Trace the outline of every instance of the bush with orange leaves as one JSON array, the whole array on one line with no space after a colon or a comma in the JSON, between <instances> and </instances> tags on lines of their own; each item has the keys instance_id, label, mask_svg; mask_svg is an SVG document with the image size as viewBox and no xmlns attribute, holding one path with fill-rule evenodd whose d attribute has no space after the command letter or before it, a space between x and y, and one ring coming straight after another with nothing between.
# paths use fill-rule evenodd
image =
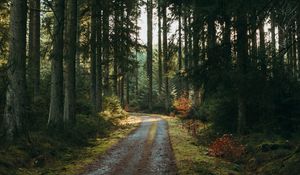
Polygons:
<instances>
[{"instance_id":1,"label":"bush with orange leaves","mask_svg":"<svg viewBox=\"0 0 300 175\"><path fill-rule=\"evenodd\" d=\"M174 99L173 105L174 109L180 114L181 114L182 117L186 117L191 109L192 107L192 101L188 98L184 96L183 96L179 98L175 100Z\"/></svg>"},{"instance_id":2,"label":"bush with orange leaves","mask_svg":"<svg viewBox=\"0 0 300 175\"><path fill-rule=\"evenodd\" d=\"M225 158L225 159L233 161L239 161L245 153L245 146L237 142L232 136L233 135L225 134L220 138L216 139L209 147L209 154L210 156L219 157Z\"/></svg>"}]
</instances>

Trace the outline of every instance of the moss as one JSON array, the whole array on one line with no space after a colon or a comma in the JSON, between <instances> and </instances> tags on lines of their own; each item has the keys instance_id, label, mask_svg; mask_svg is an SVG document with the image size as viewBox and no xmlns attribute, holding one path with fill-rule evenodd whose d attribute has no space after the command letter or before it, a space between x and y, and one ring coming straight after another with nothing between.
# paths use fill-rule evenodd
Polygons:
<instances>
[{"instance_id":1,"label":"moss","mask_svg":"<svg viewBox=\"0 0 300 175\"><path fill-rule=\"evenodd\" d=\"M16 145L20 146L12 146L5 148L0 148L0 174L32 175L45 174L59 174L63 175L78 174L84 171L86 166L92 163L121 139L125 137L137 127L140 123L130 123L127 121L123 121L123 124L108 131L106 128L106 134L104 135L100 133L102 137L93 137L94 131L89 132L92 129L85 129L82 135L76 137L80 138L86 136L84 144L78 144L82 142L77 142L77 138L75 139L76 143L73 142L74 138L62 139L65 137L57 136L50 136L41 132L35 132L31 133L31 141L30 145L25 139L21 139ZM86 121L85 126L91 126ZM95 128L97 126L91 125ZM73 133L77 134L79 131Z\"/></svg>"},{"instance_id":2,"label":"moss","mask_svg":"<svg viewBox=\"0 0 300 175\"><path fill-rule=\"evenodd\" d=\"M43 167L33 167L25 169L18 169L16 174L23 175L45 174L52 175L58 174L62 175L79 174L85 171L85 167L92 163L96 160L110 148L114 145L121 139L125 137L133 130L137 127L137 124L133 125L128 125L111 133L110 135L105 138L99 138L90 141L89 146L83 147L73 147L72 149L62 150L57 153L61 157L54 160Z\"/></svg>"},{"instance_id":3,"label":"moss","mask_svg":"<svg viewBox=\"0 0 300 175\"><path fill-rule=\"evenodd\" d=\"M220 159L208 156L208 149L206 146L197 144L197 140L193 137L188 134L185 130L180 127L180 121L175 118L163 117L168 121L169 125L169 130L170 138L175 156L176 161L179 174L196 174L211 175L236 174L240 174L241 169L239 165Z\"/></svg>"}]
</instances>

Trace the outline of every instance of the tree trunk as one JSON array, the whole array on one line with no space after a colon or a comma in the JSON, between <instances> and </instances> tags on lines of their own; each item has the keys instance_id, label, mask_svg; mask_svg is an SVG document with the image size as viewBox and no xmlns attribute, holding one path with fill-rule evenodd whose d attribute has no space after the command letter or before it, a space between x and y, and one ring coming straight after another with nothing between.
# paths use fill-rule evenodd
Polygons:
<instances>
[{"instance_id":1,"label":"tree trunk","mask_svg":"<svg viewBox=\"0 0 300 175\"><path fill-rule=\"evenodd\" d=\"M22 133L26 114L26 101L25 97L26 93L26 33L27 11L27 0L22 1L18 0L12 0L10 9L9 44L9 49L8 68L7 72L8 76L8 86L6 96L6 104L5 108L3 125L4 125L6 139L9 141L13 140L15 136Z\"/></svg>"},{"instance_id":2,"label":"tree trunk","mask_svg":"<svg viewBox=\"0 0 300 175\"><path fill-rule=\"evenodd\" d=\"M77 42L76 44L77 27L73 27L78 25L77 24L77 0L68 0L67 3L67 12L68 10L67 17L66 35L65 42L66 40L65 52L66 50L65 59L66 64L65 77L65 93L64 114L64 122L67 126L70 122L72 126L75 122L75 111L76 99L75 84L76 70L75 66L76 62L76 50Z\"/></svg>"},{"instance_id":3,"label":"tree trunk","mask_svg":"<svg viewBox=\"0 0 300 175\"><path fill-rule=\"evenodd\" d=\"M161 17L161 0L158 0L158 89L160 96L162 93L163 76L162 73L163 75L162 60L162 51L161 34L162 32L161 28L162 30Z\"/></svg>"},{"instance_id":4,"label":"tree trunk","mask_svg":"<svg viewBox=\"0 0 300 175\"><path fill-rule=\"evenodd\" d=\"M63 57L64 39L63 41L64 35L64 9L65 5L64 0L55 0L54 2L53 0L54 6L54 12L55 16L54 23L54 29L53 33L54 33L53 49L51 57L52 65L52 69L51 86L50 109L49 111L48 126L55 129L55 128L59 129L62 128L63 124L63 98L64 100L63 93Z\"/></svg>"},{"instance_id":5,"label":"tree trunk","mask_svg":"<svg viewBox=\"0 0 300 175\"><path fill-rule=\"evenodd\" d=\"M40 0L30 0L30 10L29 37L29 83L31 90L29 91L33 92L33 98L34 102L36 101L40 93Z\"/></svg>"},{"instance_id":6,"label":"tree trunk","mask_svg":"<svg viewBox=\"0 0 300 175\"><path fill-rule=\"evenodd\" d=\"M113 41L114 47L114 51L113 68L113 94L117 96L117 95L121 95L120 94L118 90L118 72L119 74L118 68L118 64L119 60L118 60L120 56L120 46L117 44L119 43L121 38L120 33L121 33L120 28L120 5L119 3L121 2L116 2L115 4L116 8L115 6L114 24L114 43Z\"/></svg>"},{"instance_id":7,"label":"tree trunk","mask_svg":"<svg viewBox=\"0 0 300 175\"><path fill-rule=\"evenodd\" d=\"M264 25L264 21L265 20L261 19L261 24L259 26L260 42L259 52L260 60L260 65L261 69L264 79L266 78L267 74L267 69L266 56L267 58L266 53L265 38Z\"/></svg>"},{"instance_id":8,"label":"tree trunk","mask_svg":"<svg viewBox=\"0 0 300 175\"><path fill-rule=\"evenodd\" d=\"M193 12L194 19L193 28L193 66L196 70L199 65L200 57L200 49L199 45L200 37L200 27L201 23L199 15L199 9L196 3L194 6L194 8L195 8ZM201 101L200 94L200 87L201 85L194 83L194 105L196 106L200 105Z\"/></svg>"},{"instance_id":9,"label":"tree trunk","mask_svg":"<svg viewBox=\"0 0 300 175\"><path fill-rule=\"evenodd\" d=\"M80 1L77 0L77 31L75 32L77 32L76 36L77 34L76 41L76 73L77 79L80 78L81 78L81 65L80 67L81 59L80 61L81 57L81 52L80 50L81 46L80 42L81 32L81 22L80 5L81 5ZM76 79L75 77L76 89L82 85L76 80Z\"/></svg>"},{"instance_id":10,"label":"tree trunk","mask_svg":"<svg viewBox=\"0 0 300 175\"><path fill-rule=\"evenodd\" d=\"M276 60L277 66L278 66L277 70L278 70L277 72L279 73L283 71L284 67L284 55L281 53L283 53L286 46L285 43L284 27L284 26L282 23L281 26L279 28L278 34L279 50L279 55L278 59L280 60Z\"/></svg>"},{"instance_id":11,"label":"tree trunk","mask_svg":"<svg viewBox=\"0 0 300 175\"><path fill-rule=\"evenodd\" d=\"M256 63L255 64L257 63L257 31L256 33L257 27L257 16L256 11L255 9L252 13L251 18L251 30L252 28L251 33L252 35L251 36L252 46L251 51L252 61Z\"/></svg>"},{"instance_id":12,"label":"tree trunk","mask_svg":"<svg viewBox=\"0 0 300 175\"><path fill-rule=\"evenodd\" d=\"M135 31L136 29L135 44L135 48L136 54L135 52L135 57L137 64L137 66L135 72L135 89L136 95L138 98L139 92L139 67L138 52L138 36L139 32L138 34L139 30L138 23L139 15L138 6L138 2L136 5L136 27Z\"/></svg>"},{"instance_id":13,"label":"tree trunk","mask_svg":"<svg viewBox=\"0 0 300 175\"><path fill-rule=\"evenodd\" d=\"M91 80L90 96L91 100L92 108L93 115L96 115L97 110L96 109L97 104L96 93L96 79L97 59L97 27L98 29L97 22L97 2L96 0L92 0L91 5L91 34L90 38L91 56L90 70Z\"/></svg>"},{"instance_id":14,"label":"tree trunk","mask_svg":"<svg viewBox=\"0 0 300 175\"><path fill-rule=\"evenodd\" d=\"M241 8L238 10L240 10L237 17L237 66L239 78L238 83L238 125L237 132L240 134L244 134L246 126L246 86L246 73L247 69L246 68L248 56L248 48L247 21L247 17L245 11L244 13L245 8ZM243 5L241 6L244 6L244 2Z\"/></svg>"},{"instance_id":15,"label":"tree trunk","mask_svg":"<svg viewBox=\"0 0 300 175\"><path fill-rule=\"evenodd\" d=\"M188 40L189 33L188 26L188 9L185 8L184 11L184 19L183 23L184 27L184 64L185 74L189 73L188 72L189 66L189 50L188 43L189 45ZM186 78L185 83L185 92L188 98L189 96L189 82Z\"/></svg>"},{"instance_id":16,"label":"tree trunk","mask_svg":"<svg viewBox=\"0 0 300 175\"><path fill-rule=\"evenodd\" d=\"M227 60L224 60L225 64L226 70L230 70L232 65L232 57L231 48L232 50L231 45L231 17L227 15L225 17L225 27L223 44L224 48L224 52L225 58Z\"/></svg>"},{"instance_id":17,"label":"tree trunk","mask_svg":"<svg viewBox=\"0 0 300 175\"><path fill-rule=\"evenodd\" d=\"M178 62L179 78L179 87L178 96L181 96L182 95L183 87L183 83L182 78L183 78L181 74L182 70L182 4L180 4L179 7L178 12L179 10L178 15L178 28L179 32L178 41Z\"/></svg>"},{"instance_id":18,"label":"tree trunk","mask_svg":"<svg viewBox=\"0 0 300 175\"><path fill-rule=\"evenodd\" d=\"M97 49L96 72L97 70L96 75L96 112L101 112L102 110L102 92L103 94L102 75L102 27L101 8L101 3L97 2L97 8L98 6L97 12L96 23L97 29L96 33L97 37Z\"/></svg>"},{"instance_id":19,"label":"tree trunk","mask_svg":"<svg viewBox=\"0 0 300 175\"><path fill-rule=\"evenodd\" d=\"M168 112L170 107L170 102L169 85L168 68L169 61L168 50L168 45L167 34L168 30L167 23L167 17L166 2L164 2L163 5L162 9L163 27L163 49L164 61L164 65L165 83L165 108L166 112Z\"/></svg>"},{"instance_id":20,"label":"tree trunk","mask_svg":"<svg viewBox=\"0 0 300 175\"><path fill-rule=\"evenodd\" d=\"M110 94L110 89L109 91L110 86L109 81L109 76L110 60L109 55L110 57L110 49L109 30L109 15L110 11L109 10L110 6L109 1L104 1L103 16L103 48L104 74L104 88L103 86L104 91L104 95L107 96Z\"/></svg>"},{"instance_id":21,"label":"tree trunk","mask_svg":"<svg viewBox=\"0 0 300 175\"><path fill-rule=\"evenodd\" d=\"M298 4L297 13L296 26L297 24L297 54L298 66L297 64L298 70L298 79L300 76L300 4Z\"/></svg>"},{"instance_id":22,"label":"tree trunk","mask_svg":"<svg viewBox=\"0 0 300 175\"><path fill-rule=\"evenodd\" d=\"M152 79L153 81L152 74L152 66L153 48L153 42L152 44L153 38L152 39L153 31L153 19L152 21L153 15L153 4L152 0L147 0L147 74L149 86L148 89L148 108L151 112L152 108Z\"/></svg>"}]
</instances>

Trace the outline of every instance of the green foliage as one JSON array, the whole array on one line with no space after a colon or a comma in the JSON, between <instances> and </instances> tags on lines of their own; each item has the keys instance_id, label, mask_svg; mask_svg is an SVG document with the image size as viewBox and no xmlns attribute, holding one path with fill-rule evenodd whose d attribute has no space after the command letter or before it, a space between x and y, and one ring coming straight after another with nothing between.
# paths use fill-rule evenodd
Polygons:
<instances>
[{"instance_id":1,"label":"green foliage","mask_svg":"<svg viewBox=\"0 0 300 175\"><path fill-rule=\"evenodd\" d=\"M121 120L127 117L128 117L128 113L124 110L123 109L120 102L119 98L116 96L112 96L108 97L105 97L104 101L103 102L103 111L100 115L106 120L107 120L111 121L114 125L118 125Z\"/></svg>"},{"instance_id":2,"label":"green foliage","mask_svg":"<svg viewBox=\"0 0 300 175\"><path fill-rule=\"evenodd\" d=\"M65 128L64 132L52 137L56 137L63 142L67 143L68 145L72 145L76 146L83 145L83 146L89 143L89 140L93 139L97 137L103 137L107 136L107 135L112 128L113 124L110 120L106 120L101 116L95 117L84 115L78 115L77 114L76 119L77 120L75 126L74 126L70 128ZM52 135L51 132L50 135Z\"/></svg>"},{"instance_id":3,"label":"green foliage","mask_svg":"<svg viewBox=\"0 0 300 175\"><path fill-rule=\"evenodd\" d=\"M213 128L217 131L234 133L236 131L236 127L237 121L236 122L237 114L237 106L235 101L233 97L229 96L225 96L221 97L211 97L204 102L201 106L197 107L197 106L192 109L189 115L190 117L203 121L204 123L209 122L209 121L213 123Z\"/></svg>"}]
</instances>

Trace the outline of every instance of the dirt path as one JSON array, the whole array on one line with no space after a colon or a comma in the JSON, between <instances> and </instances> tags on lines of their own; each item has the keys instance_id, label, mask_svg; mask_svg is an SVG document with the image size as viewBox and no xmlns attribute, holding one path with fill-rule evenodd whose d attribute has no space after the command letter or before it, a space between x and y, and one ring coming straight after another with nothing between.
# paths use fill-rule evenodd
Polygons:
<instances>
[{"instance_id":1,"label":"dirt path","mask_svg":"<svg viewBox=\"0 0 300 175\"><path fill-rule=\"evenodd\" d=\"M152 175L169 174L171 175L176 174L176 167L169 139L168 130L168 126L166 122L160 118L157 117L141 116L141 124L139 128L125 139L115 146L106 154L99 160L89 167L89 173L86 173L86 175L100 175L104 174L113 175Z\"/></svg>"}]
</instances>

